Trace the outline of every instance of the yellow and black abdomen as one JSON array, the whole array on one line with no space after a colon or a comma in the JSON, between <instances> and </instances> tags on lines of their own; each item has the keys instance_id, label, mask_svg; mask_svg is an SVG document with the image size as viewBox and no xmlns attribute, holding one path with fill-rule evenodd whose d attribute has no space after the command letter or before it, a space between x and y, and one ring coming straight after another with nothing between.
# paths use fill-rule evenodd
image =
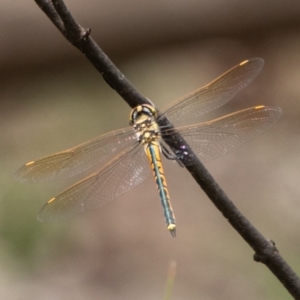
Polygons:
<instances>
[{"instance_id":1,"label":"yellow and black abdomen","mask_svg":"<svg viewBox=\"0 0 300 300\"><path fill-rule=\"evenodd\" d=\"M165 177L161 160L159 141L152 141L144 145L146 153L150 163L151 168L153 172L158 189L164 211L164 215L166 220L168 230L169 230L173 237L175 237L176 233L175 217L172 208L170 201L170 198Z\"/></svg>"}]
</instances>

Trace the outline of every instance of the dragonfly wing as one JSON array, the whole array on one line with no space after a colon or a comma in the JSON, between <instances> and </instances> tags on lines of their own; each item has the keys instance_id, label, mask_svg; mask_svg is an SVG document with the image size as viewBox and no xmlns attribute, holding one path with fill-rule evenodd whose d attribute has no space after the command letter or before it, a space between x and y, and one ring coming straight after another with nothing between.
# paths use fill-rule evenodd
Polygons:
<instances>
[{"instance_id":1,"label":"dragonfly wing","mask_svg":"<svg viewBox=\"0 0 300 300\"><path fill-rule=\"evenodd\" d=\"M135 134L132 128L128 127L105 134L75 147L28 163L23 166L16 172L15 177L19 182L43 182L58 178L65 178L73 176L84 171L109 158L109 156L118 154L131 144L137 143Z\"/></svg>"},{"instance_id":2,"label":"dragonfly wing","mask_svg":"<svg viewBox=\"0 0 300 300\"><path fill-rule=\"evenodd\" d=\"M236 112L208 122L176 128L201 161L203 162L211 160L227 154L234 150L249 140L257 136L265 131L269 128L280 118L282 111L279 107L265 106L258 106ZM189 156L185 149L178 149L176 154L187 157L185 164L193 164L193 158Z\"/></svg>"},{"instance_id":3,"label":"dragonfly wing","mask_svg":"<svg viewBox=\"0 0 300 300\"><path fill-rule=\"evenodd\" d=\"M138 145L133 149L131 147L122 153L111 161L98 172L82 180L66 190L56 197L51 199L44 205L39 213L38 218L41 221L49 221L62 219L76 215L83 212L98 208L111 201L128 191L146 179L150 172L146 156L143 150L143 148Z\"/></svg>"},{"instance_id":4,"label":"dragonfly wing","mask_svg":"<svg viewBox=\"0 0 300 300\"><path fill-rule=\"evenodd\" d=\"M170 105L164 112L171 122L175 122L198 117L222 106L230 100L240 91L253 81L261 70L264 64L263 60L259 58L253 58L243 62L229 70L207 85L181 98Z\"/></svg>"}]
</instances>

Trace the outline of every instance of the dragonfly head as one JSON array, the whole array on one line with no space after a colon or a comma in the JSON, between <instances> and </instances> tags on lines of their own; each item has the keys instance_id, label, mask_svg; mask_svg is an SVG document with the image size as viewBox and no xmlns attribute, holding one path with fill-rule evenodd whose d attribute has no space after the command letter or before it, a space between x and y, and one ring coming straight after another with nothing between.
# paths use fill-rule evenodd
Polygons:
<instances>
[{"instance_id":1,"label":"dragonfly head","mask_svg":"<svg viewBox=\"0 0 300 300\"><path fill-rule=\"evenodd\" d=\"M132 125L136 124L138 120L142 117L144 120L146 116L147 117L151 119L156 119L157 117L157 113L156 109L152 106L147 104L143 104L136 107L131 111L129 120L129 124Z\"/></svg>"}]
</instances>

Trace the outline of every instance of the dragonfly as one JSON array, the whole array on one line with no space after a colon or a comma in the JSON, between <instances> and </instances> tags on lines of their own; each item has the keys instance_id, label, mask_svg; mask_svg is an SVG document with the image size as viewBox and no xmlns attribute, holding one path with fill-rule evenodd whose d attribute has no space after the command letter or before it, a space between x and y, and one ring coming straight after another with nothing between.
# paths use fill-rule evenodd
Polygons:
<instances>
[{"instance_id":1,"label":"dragonfly","mask_svg":"<svg viewBox=\"0 0 300 300\"><path fill-rule=\"evenodd\" d=\"M168 140L173 139L178 132L200 160L204 162L220 157L234 150L243 144L267 130L280 118L282 111L279 107L259 105L238 111L207 122L196 123L199 117L220 107L229 101L240 91L250 84L262 69L264 62L261 58L252 58L241 63L232 68L208 84L177 100L160 113L153 105L145 104L139 105L130 112L130 127L109 132L77 146L25 164L16 172L15 177L18 181L29 183L43 182L55 179L64 179L78 174L98 165L100 169L91 175L71 186L57 196L47 201L38 214L38 220L43 221L59 220L76 215L80 213L98 208L119 197L144 181L152 171L156 183L164 213L167 228L172 236L176 236L176 224L162 163L161 156L177 161L183 166L193 164L193 159L188 159L180 163L180 159L187 156L186 147L181 146L176 149L168 147ZM171 130L169 126L160 126L159 121L166 117L173 124L195 119L195 124L176 127Z\"/></svg>"}]
</instances>

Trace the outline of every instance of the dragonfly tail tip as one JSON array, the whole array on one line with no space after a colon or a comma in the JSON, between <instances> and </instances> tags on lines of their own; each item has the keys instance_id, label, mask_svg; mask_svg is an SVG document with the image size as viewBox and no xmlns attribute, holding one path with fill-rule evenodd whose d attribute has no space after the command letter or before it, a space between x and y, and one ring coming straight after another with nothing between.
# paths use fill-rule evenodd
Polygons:
<instances>
[{"instance_id":1,"label":"dragonfly tail tip","mask_svg":"<svg viewBox=\"0 0 300 300\"><path fill-rule=\"evenodd\" d=\"M176 237L176 230L175 229L171 231L170 232L172 236L172 237Z\"/></svg>"},{"instance_id":2,"label":"dragonfly tail tip","mask_svg":"<svg viewBox=\"0 0 300 300\"><path fill-rule=\"evenodd\" d=\"M171 233L172 237L176 237L176 225L174 224L170 224L168 227L169 232Z\"/></svg>"}]
</instances>

